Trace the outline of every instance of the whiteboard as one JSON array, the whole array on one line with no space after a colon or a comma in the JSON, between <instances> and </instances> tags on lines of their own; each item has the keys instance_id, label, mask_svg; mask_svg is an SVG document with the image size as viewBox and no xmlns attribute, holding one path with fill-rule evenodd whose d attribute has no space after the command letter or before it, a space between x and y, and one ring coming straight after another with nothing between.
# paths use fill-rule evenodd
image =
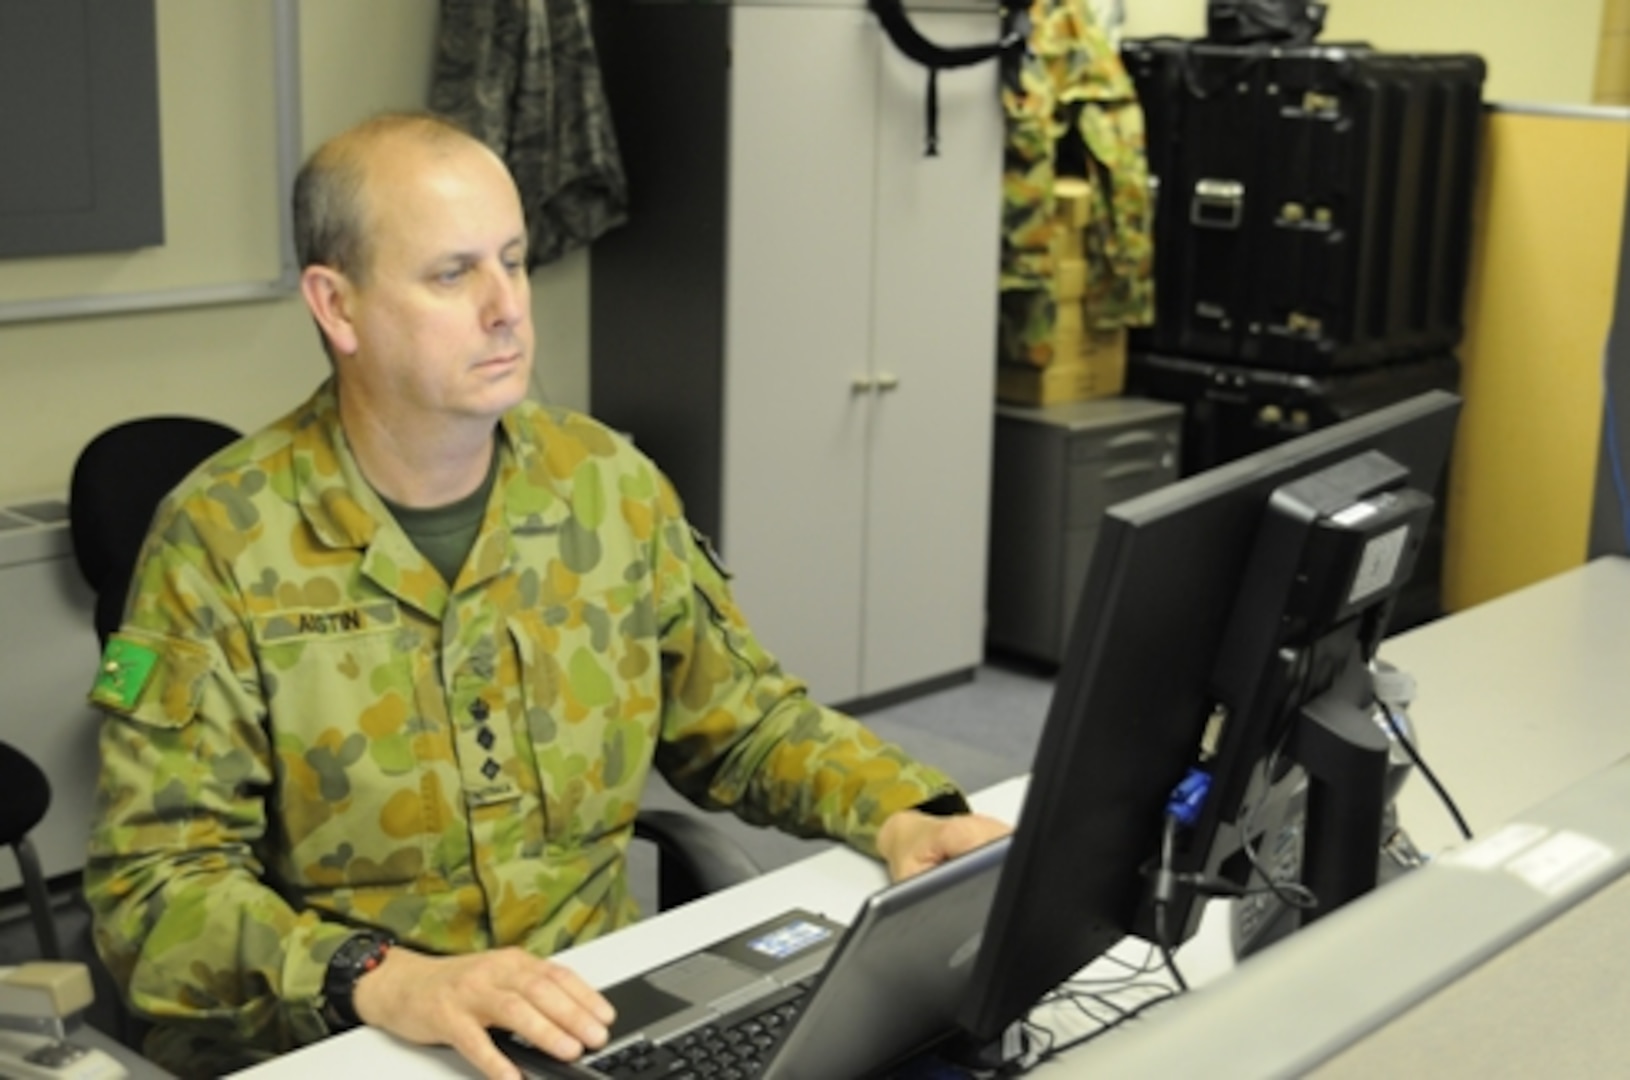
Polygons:
<instances>
[{"instance_id":1,"label":"whiteboard","mask_svg":"<svg viewBox=\"0 0 1630 1080\"><path fill-rule=\"evenodd\" d=\"M301 157L298 0L240 0L229 5L208 0L159 0L158 17L161 146L164 170L166 240L163 246L128 252L0 260L0 323L273 299L292 294L298 282L287 196Z\"/></svg>"}]
</instances>

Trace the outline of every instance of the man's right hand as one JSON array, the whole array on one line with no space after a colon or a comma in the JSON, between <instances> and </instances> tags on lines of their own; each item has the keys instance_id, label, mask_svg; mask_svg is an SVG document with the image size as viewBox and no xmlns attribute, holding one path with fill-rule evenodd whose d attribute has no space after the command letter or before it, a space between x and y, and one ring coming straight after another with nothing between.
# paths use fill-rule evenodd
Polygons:
<instances>
[{"instance_id":1,"label":"man's right hand","mask_svg":"<svg viewBox=\"0 0 1630 1080\"><path fill-rule=\"evenodd\" d=\"M605 1044L615 1011L607 1000L569 969L516 948L460 956L434 957L397 946L390 949L378 967L358 979L352 1002L362 1021L415 1043L450 1045L491 1080L519 1080L521 1073L497 1048L486 1029L506 1028L552 1056L567 1062Z\"/></svg>"}]
</instances>

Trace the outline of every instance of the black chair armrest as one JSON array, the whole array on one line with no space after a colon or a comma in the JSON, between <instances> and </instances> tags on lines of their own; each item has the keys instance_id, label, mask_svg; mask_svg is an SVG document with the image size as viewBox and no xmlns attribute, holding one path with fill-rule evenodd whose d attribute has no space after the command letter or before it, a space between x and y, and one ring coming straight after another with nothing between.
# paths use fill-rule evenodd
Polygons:
<instances>
[{"instance_id":1,"label":"black chair armrest","mask_svg":"<svg viewBox=\"0 0 1630 1080\"><path fill-rule=\"evenodd\" d=\"M658 852L658 898L660 908L666 910L758 876L762 870L738 843L722 831L697 817L678 811L646 808L638 813L635 824L635 836L656 845Z\"/></svg>"}]
</instances>

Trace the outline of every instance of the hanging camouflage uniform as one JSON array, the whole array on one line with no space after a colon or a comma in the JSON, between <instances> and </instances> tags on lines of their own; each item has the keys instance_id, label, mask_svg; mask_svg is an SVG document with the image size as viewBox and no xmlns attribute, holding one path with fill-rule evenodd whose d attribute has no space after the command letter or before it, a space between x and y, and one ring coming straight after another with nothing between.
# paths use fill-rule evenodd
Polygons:
<instances>
[{"instance_id":1,"label":"hanging camouflage uniform","mask_svg":"<svg viewBox=\"0 0 1630 1080\"><path fill-rule=\"evenodd\" d=\"M432 110L463 125L501 156L516 181L529 227L528 267L532 268L584 246L627 219L627 186L592 39L587 0L441 0L441 18L430 103Z\"/></svg>"},{"instance_id":2,"label":"hanging camouflage uniform","mask_svg":"<svg viewBox=\"0 0 1630 1080\"><path fill-rule=\"evenodd\" d=\"M1054 193L1061 158L1083 157L1092 197L1080 246L1087 265L1083 310L1088 328L1104 330L1149 324L1154 318L1152 266L1152 204L1145 153L1143 117L1132 83L1114 49L1096 23L1085 0L1034 0L1029 10L1028 48L1016 62L1006 65L1002 97L1007 119L1002 286L1002 359L1046 365L1051 359L1052 330L1058 320L1055 299L1059 232Z\"/></svg>"}]
</instances>

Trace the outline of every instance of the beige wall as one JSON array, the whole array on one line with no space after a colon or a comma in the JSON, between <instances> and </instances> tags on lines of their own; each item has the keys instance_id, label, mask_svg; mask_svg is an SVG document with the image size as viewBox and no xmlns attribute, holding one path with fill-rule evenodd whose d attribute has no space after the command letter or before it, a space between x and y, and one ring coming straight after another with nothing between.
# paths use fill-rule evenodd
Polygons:
<instances>
[{"instance_id":1,"label":"beige wall","mask_svg":"<svg viewBox=\"0 0 1630 1080\"><path fill-rule=\"evenodd\" d=\"M124 418L156 412L195 413L249 428L273 419L304 397L327 370L304 306L293 296L278 301L0 325L0 501L64 491L76 452L95 432ZM269 170L275 129L269 88L271 7L267 0L157 0L166 181L166 215L175 251L192 250L196 258L174 277L149 254L124 257L91 256L76 260L17 261L0 268L0 299L18 299L28 281L28 296L57 296L53 282L91 278L115 292L187 281L275 278L278 254L266 226L278 214L269 183L234 200L207 180L229 172L241 150L215 136L223 98L243 105L230 137L242 140L241 154L263 153ZM427 90L437 19L437 0L308 0L301 4L302 121L306 148L378 109L421 107ZM539 324L539 382L554 400L581 407L587 400L587 259L579 254L534 276L534 312ZM223 39L221 19L248 20L265 42L235 68L207 50Z\"/></svg>"},{"instance_id":2,"label":"beige wall","mask_svg":"<svg viewBox=\"0 0 1630 1080\"><path fill-rule=\"evenodd\" d=\"M62 491L77 450L94 432L125 417L160 411L197 412L249 428L271 419L303 396L326 369L304 309L293 297L276 302L0 326L0 499ZM1491 59L1491 98L1574 103L1588 102L1603 0L1333 0L1332 34L1366 38L1390 48L1435 49L1469 48ZM421 105L428 80L437 15L436 0L306 0L301 4L304 132L306 147L376 109ZM242 94L242 71L211 76L198 37L221 15L219 0L158 0L166 155L182 134L214 120L221 96ZM553 399L579 408L588 404L587 339L588 257L581 252L534 276L534 310L539 326L538 385ZM1203 33L1205 0L1126 0L1128 35ZM214 143L215 163L178 171L167 181L168 215L178 223L213 191L197 178L215 176L231 153ZM257 234L276 211L245 200L234 209L211 211L205 222L234 236ZM272 115L261 104L235 137L262 147L272 144ZM236 0L231 9L247 9L270 24L268 0ZM187 77L225 80L213 93L193 91ZM264 59L248 79L265 84Z\"/></svg>"},{"instance_id":3,"label":"beige wall","mask_svg":"<svg viewBox=\"0 0 1630 1080\"><path fill-rule=\"evenodd\" d=\"M1489 100L1549 104L1584 104L1591 103L1604 0L1330 0L1324 41L1363 40L1389 50L1440 51L1470 51L1482 54L1491 66L1487 94ZM1127 16L1126 37L1161 35L1202 36L1205 28L1205 0L1124 0Z\"/></svg>"}]
</instances>

